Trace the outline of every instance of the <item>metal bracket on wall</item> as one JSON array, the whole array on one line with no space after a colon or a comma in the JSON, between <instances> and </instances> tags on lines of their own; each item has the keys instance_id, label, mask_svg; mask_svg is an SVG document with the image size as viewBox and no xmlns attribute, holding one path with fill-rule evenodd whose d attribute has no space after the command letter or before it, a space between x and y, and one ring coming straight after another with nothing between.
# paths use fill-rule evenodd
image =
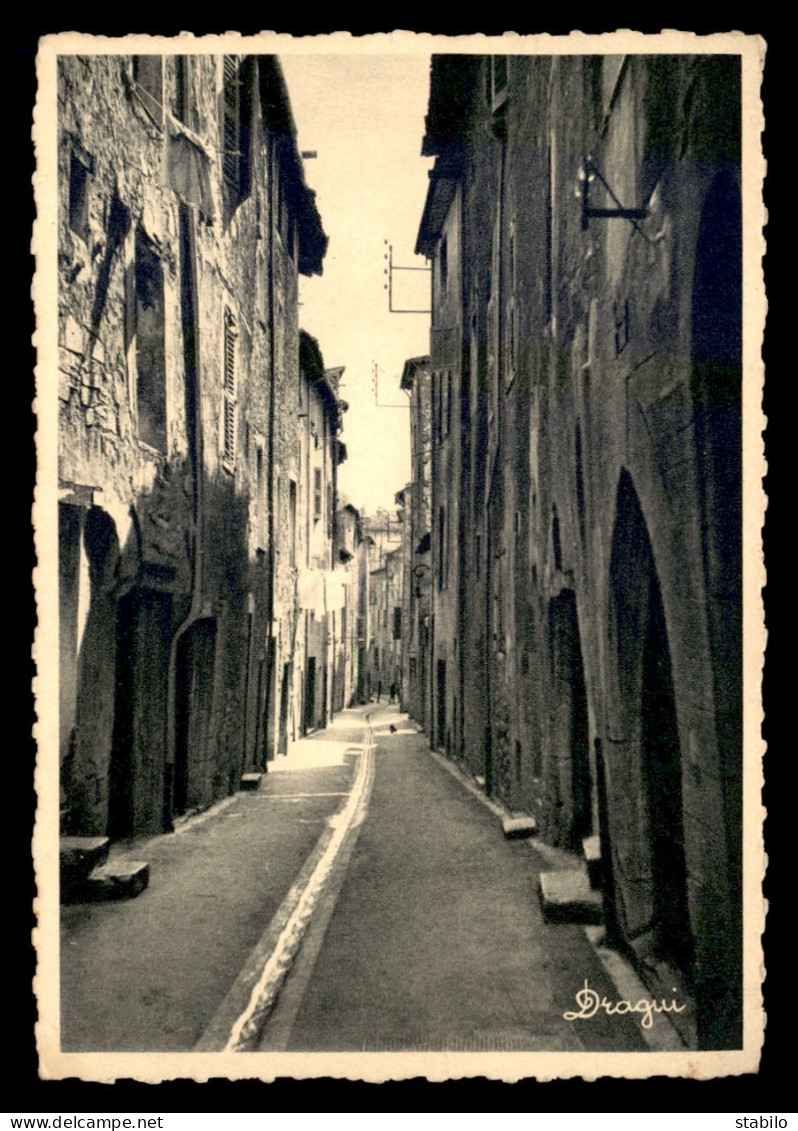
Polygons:
<instances>
[{"instance_id":1,"label":"metal bracket on wall","mask_svg":"<svg viewBox=\"0 0 798 1131\"><path fill-rule=\"evenodd\" d=\"M581 197L582 203L582 229L587 230L591 219L608 219L619 218L624 219L632 223L637 227L637 221L645 220L649 214L648 208L627 208L623 206L593 161L588 155L578 173L577 197ZM590 186L596 179L600 181L617 207L609 208L590 207Z\"/></svg>"},{"instance_id":2,"label":"metal bracket on wall","mask_svg":"<svg viewBox=\"0 0 798 1131\"><path fill-rule=\"evenodd\" d=\"M383 271L388 277L388 282L384 285L384 289L388 290L389 304L389 313L431 314L431 309L399 308L393 308L393 274L397 271L431 273L431 268L427 267L407 266L398 266L393 263L393 250L386 239L384 244L388 247L388 251L383 258L388 261L388 267Z\"/></svg>"}]
</instances>

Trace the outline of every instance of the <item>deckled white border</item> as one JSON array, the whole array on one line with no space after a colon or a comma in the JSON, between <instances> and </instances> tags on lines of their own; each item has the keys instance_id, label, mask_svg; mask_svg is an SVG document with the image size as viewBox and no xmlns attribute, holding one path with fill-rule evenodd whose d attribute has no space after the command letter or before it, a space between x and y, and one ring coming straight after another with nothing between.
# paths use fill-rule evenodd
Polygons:
<instances>
[{"instance_id":1,"label":"deckled white border","mask_svg":"<svg viewBox=\"0 0 798 1131\"><path fill-rule=\"evenodd\" d=\"M72 1078L108 1082L124 1077L149 1082L186 1078L260 1079L330 1077L379 1082L424 1076L432 1082L476 1076L499 1080L663 1076L703 1079L757 1071L764 1033L762 937L766 907L761 891L766 864L762 832L762 674L766 636L762 598L765 576L761 534L766 503L762 482L765 474L762 347L766 309L763 269L765 211L761 194L766 169L760 143L764 120L760 91L766 44L761 38L734 33L703 36L670 30L653 36L627 30L594 37L577 31L568 35L440 36L401 31L356 37L347 32L311 37L280 34L159 37L96 37L70 32L42 39L37 60L38 89L33 130L37 163L34 182L37 217L34 228L36 333L37 478L33 511L37 565L34 571L38 619L34 649L38 756L35 779L39 803L33 842L38 886L36 944L38 961L35 982L40 1018L36 1028L42 1078ZM162 1053L62 1053L59 1049L58 766L57 433L57 149L56 60L59 54L128 54L155 47L165 53L375 54L486 53L498 49L519 54L733 54L741 56L743 116L742 140L744 316L743 341L743 436L744 918L744 1046L742 1051L665 1053Z\"/></svg>"}]
</instances>

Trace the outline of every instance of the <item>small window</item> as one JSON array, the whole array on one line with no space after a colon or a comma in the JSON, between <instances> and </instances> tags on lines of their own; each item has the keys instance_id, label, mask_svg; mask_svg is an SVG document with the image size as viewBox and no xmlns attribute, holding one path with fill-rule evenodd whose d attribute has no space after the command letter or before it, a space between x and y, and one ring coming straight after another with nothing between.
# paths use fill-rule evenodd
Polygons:
<instances>
[{"instance_id":1,"label":"small window","mask_svg":"<svg viewBox=\"0 0 798 1131\"><path fill-rule=\"evenodd\" d=\"M229 309L225 308L224 322L223 395L223 460L231 470L235 463L236 443L236 354L237 332L235 317Z\"/></svg>"},{"instance_id":2,"label":"small window","mask_svg":"<svg viewBox=\"0 0 798 1131\"><path fill-rule=\"evenodd\" d=\"M189 56L175 56L175 117L189 127L195 127L195 112L192 77L192 62Z\"/></svg>"},{"instance_id":3,"label":"small window","mask_svg":"<svg viewBox=\"0 0 798 1131\"><path fill-rule=\"evenodd\" d=\"M296 540L297 518L297 486L295 481L289 480L289 560L292 567L296 565Z\"/></svg>"},{"instance_id":4,"label":"small window","mask_svg":"<svg viewBox=\"0 0 798 1131\"><path fill-rule=\"evenodd\" d=\"M448 251L447 238L445 235L441 240L440 244L439 259L439 273L441 294L445 295L448 284Z\"/></svg>"},{"instance_id":5,"label":"small window","mask_svg":"<svg viewBox=\"0 0 798 1131\"><path fill-rule=\"evenodd\" d=\"M138 432L141 440L159 451L166 452L166 380L164 318L164 286L162 261L155 246L142 229L137 228L135 243L135 314Z\"/></svg>"},{"instance_id":6,"label":"small window","mask_svg":"<svg viewBox=\"0 0 798 1131\"><path fill-rule=\"evenodd\" d=\"M319 521L322 516L322 472L320 468L314 468L314 496L313 513L314 521Z\"/></svg>"},{"instance_id":7,"label":"small window","mask_svg":"<svg viewBox=\"0 0 798 1131\"><path fill-rule=\"evenodd\" d=\"M162 55L138 55L133 57L133 78L144 106L160 126L162 120L163 86L163 76Z\"/></svg>"},{"instance_id":8,"label":"small window","mask_svg":"<svg viewBox=\"0 0 798 1131\"><path fill-rule=\"evenodd\" d=\"M438 567L438 586L440 590L446 588L448 580L448 528L446 518L446 511L444 507L440 507L438 515L438 543L437 547Z\"/></svg>"},{"instance_id":9,"label":"small window","mask_svg":"<svg viewBox=\"0 0 798 1131\"><path fill-rule=\"evenodd\" d=\"M70 228L79 238L88 244L89 236L89 194L90 170L87 164L76 154L72 152L70 160L69 222Z\"/></svg>"},{"instance_id":10,"label":"small window","mask_svg":"<svg viewBox=\"0 0 798 1131\"><path fill-rule=\"evenodd\" d=\"M480 387L479 356L478 323L478 310L476 290L472 294L472 312L470 327L469 355L470 375L470 406L471 416L475 415L478 407Z\"/></svg>"},{"instance_id":11,"label":"small window","mask_svg":"<svg viewBox=\"0 0 798 1131\"><path fill-rule=\"evenodd\" d=\"M402 635L402 610L401 606L395 606L393 610L393 638L396 640L400 640Z\"/></svg>"},{"instance_id":12,"label":"small window","mask_svg":"<svg viewBox=\"0 0 798 1131\"><path fill-rule=\"evenodd\" d=\"M560 525L556 508L554 506L552 518L552 545L555 571L562 573L563 569L562 548L561 544Z\"/></svg>"},{"instance_id":13,"label":"small window","mask_svg":"<svg viewBox=\"0 0 798 1131\"><path fill-rule=\"evenodd\" d=\"M505 385L508 389L514 380L517 364L517 333L515 299L510 297L506 314L506 324L505 331L506 335L505 354L506 367L505 378Z\"/></svg>"}]
</instances>

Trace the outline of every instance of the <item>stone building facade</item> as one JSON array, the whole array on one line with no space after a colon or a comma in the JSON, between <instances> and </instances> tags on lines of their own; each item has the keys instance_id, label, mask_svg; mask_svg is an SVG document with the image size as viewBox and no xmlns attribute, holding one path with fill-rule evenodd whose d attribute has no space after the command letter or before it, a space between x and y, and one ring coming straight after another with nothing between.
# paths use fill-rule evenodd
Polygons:
<instances>
[{"instance_id":1,"label":"stone building facade","mask_svg":"<svg viewBox=\"0 0 798 1131\"><path fill-rule=\"evenodd\" d=\"M280 682L276 662L296 586L290 548L290 487L299 377L297 275L320 273L327 242L312 193L305 186L285 84L275 57L117 55L61 58L58 65L59 155L59 499L60 723L63 828L70 833L126 837L168 830L175 818L229 793L247 768L264 767L278 746Z\"/></svg>"},{"instance_id":2,"label":"stone building facade","mask_svg":"<svg viewBox=\"0 0 798 1131\"><path fill-rule=\"evenodd\" d=\"M402 705L429 733L430 679L431 579L430 545L431 519L432 408L432 388L429 356L409 359L405 364L400 386L408 395L410 416L411 480L400 495L403 509L403 572Z\"/></svg>"},{"instance_id":3,"label":"stone building facade","mask_svg":"<svg viewBox=\"0 0 798 1131\"><path fill-rule=\"evenodd\" d=\"M341 575L344 589L335 656L335 698L332 709L338 711L357 703L362 653L360 642L359 613L361 604L359 589L365 551L359 512L349 503L337 510L335 526L335 568Z\"/></svg>"},{"instance_id":4,"label":"stone building facade","mask_svg":"<svg viewBox=\"0 0 798 1131\"><path fill-rule=\"evenodd\" d=\"M510 807L535 814L543 837L576 852L585 837L601 838L607 930L654 987L693 994L700 1047L735 1047L741 1040L741 304L740 70L734 57L441 57L434 57L423 153L436 157L416 249L432 261L431 739Z\"/></svg>"},{"instance_id":5,"label":"stone building facade","mask_svg":"<svg viewBox=\"0 0 798 1131\"><path fill-rule=\"evenodd\" d=\"M384 554L382 565L370 573L370 633L371 675L372 691L387 699L393 689L395 701L399 701L401 685L402 662L403 586L403 546L398 546Z\"/></svg>"},{"instance_id":6,"label":"stone building facade","mask_svg":"<svg viewBox=\"0 0 798 1131\"><path fill-rule=\"evenodd\" d=\"M326 726L336 701L334 660L345 598L344 571L334 569L337 468L345 456L345 448L339 439L344 403L338 398L338 380L342 370L326 370L317 341L304 331L300 331L300 376L297 409L298 474L296 559L297 563L297 611L300 622L300 639L296 641L293 657L280 656L284 666L290 663L294 672L292 682L294 699L290 737L297 737L296 719L302 734Z\"/></svg>"},{"instance_id":7,"label":"stone building facade","mask_svg":"<svg viewBox=\"0 0 798 1131\"><path fill-rule=\"evenodd\" d=\"M403 525L397 514L380 507L373 515L361 515L366 562L364 643L366 649L365 700L377 696L380 687L387 697L392 682L401 683L401 648L397 647L393 635L393 608L402 604L401 578L397 587L397 570L401 570L401 552L403 537ZM387 566L391 558L390 576ZM389 614L389 599L393 601Z\"/></svg>"}]
</instances>

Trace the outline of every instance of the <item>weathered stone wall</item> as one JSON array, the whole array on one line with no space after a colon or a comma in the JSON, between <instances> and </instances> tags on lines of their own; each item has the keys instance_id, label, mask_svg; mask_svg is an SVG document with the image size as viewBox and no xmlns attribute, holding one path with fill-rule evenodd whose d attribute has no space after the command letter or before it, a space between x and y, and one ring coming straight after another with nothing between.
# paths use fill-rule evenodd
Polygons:
<instances>
[{"instance_id":1,"label":"weathered stone wall","mask_svg":"<svg viewBox=\"0 0 798 1131\"><path fill-rule=\"evenodd\" d=\"M461 384L470 402L460 425L467 455L451 483L439 458L435 474L437 497L469 508L461 562L466 765L509 804L536 812L544 836L578 850L582 836L603 829L611 847L610 918L618 937L652 968L671 969L698 994L701 1042L727 1044L739 1033L740 445L739 63L732 58L509 58L506 97L490 100L490 59L475 65L457 146L439 150L450 163L455 150L464 197ZM640 219L583 215L584 193L589 207L646 209ZM435 592L436 642L450 625L446 600ZM596 775L603 768L608 806L600 812ZM442 223L433 269L440 274Z\"/></svg>"},{"instance_id":2,"label":"weathered stone wall","mask_svg":"<svg viewBox=\"0 0 798 1131\"><path fill-rule=\"evenodd\" d=\"M118 835L157 832L186 810L203 807L235 788L242 770L263 765L277 747L283 673L293 682L297 634L296 567L290 539L289 482L302 485L298 432L297 197L295 144L279 114L260 105L260 90L274 80L271 64L250 57L61 58L59 65L59 345L62 642L61 719L62 800L70 830ZM233 72L237 120L235 149L227 153L223 122L225 72ZM297 725L296 700L287 712Z\"/></svg>"},{"instance_id":3,"label":"weathered stone wall","mask_svg":"<svg viewBox=\"0 0 798 1131\"><path fill-rule=\"evenodd\" d=\"M462 542L460 490L462 430L460 425L462 312L460 299L462 262L461 241L461 191L457 188L442 224L439 254L433 263L431 354L432 384L431 498L432 560L434 599L434 623L432 629L432 669L434 710L433 745L443 749L452 757L460 752L462 693L459 659L462 648L460 586L460 558ZM444 269L440 249L446 244L446 264Z\"/></svg>"}]
</instances>

